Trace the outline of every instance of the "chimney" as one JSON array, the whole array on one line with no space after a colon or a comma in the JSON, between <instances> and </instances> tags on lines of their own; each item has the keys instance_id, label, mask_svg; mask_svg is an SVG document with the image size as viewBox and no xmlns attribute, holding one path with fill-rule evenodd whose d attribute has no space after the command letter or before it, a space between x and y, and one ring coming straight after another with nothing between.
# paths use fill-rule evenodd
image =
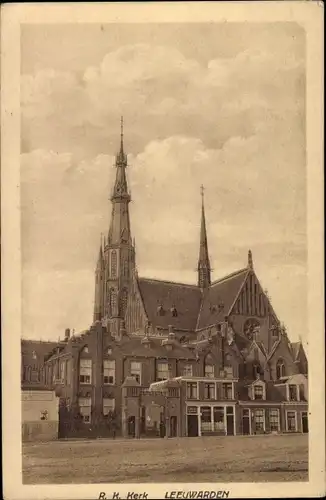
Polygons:
<instances>
[{"instance_id":1,"label":"chimney","mask_svg":"<svg viewBox=\"0 0 326 500\"><path fill-rule=\"evenodd\" d=\"M66 328L65 331L64 340L67 341L69 340L70 336L70 328Z\"/></svg>"}]
</instances>

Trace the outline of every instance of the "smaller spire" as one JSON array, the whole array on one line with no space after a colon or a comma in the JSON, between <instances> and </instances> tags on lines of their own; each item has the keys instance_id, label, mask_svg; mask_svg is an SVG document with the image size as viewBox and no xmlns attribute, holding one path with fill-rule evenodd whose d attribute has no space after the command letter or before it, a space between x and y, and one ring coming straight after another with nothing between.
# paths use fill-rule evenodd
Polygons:
<instances>
[{"instance_id":1,"label":"smaller spire","mask_svg":"<svg viewBox=\"0 0 326 500\"><path fill-rule=\"evenodd\" d=\"M102 269L104 261L103 258L103 234L101 231L100 240L100 246L98 258L97 265L97 269Z\"/></svg>"},{"instance_id":2,"label":"smaller spire","mask_svg":"<svg viewBox=\"0 0 326 500\"><path fill-rule=\"evenodd\" d=\"M248 255L248 268L253 269L253 261L252 252L249 248Z\"/></svg>"},{"instance_id":3,"label":"smaller spire","mask_svg":"<svg viewBox=\"0 0 326 500\"><path fill-rule=\"evenodd\" d=\"M208 287L211 283L211 270L208 252L207 234L206 227L205 213L204 202L204 187L205 186L201 185L200 190L202 200L201 215L200 240L200 244L198 264L198 286L203 289Z\"/></svg>"},{"instance_id":4,"label":"smaller spire","mask_svg":"<svg viewBox=\"0 0 326 500\"><path fill-rule=\"evenodd\" d=\"M123 116L121 116L121 130L120 134L121 138L120 145L120 153L122 156L124 152L123 143Z\"/></svg>"}]
</instances>

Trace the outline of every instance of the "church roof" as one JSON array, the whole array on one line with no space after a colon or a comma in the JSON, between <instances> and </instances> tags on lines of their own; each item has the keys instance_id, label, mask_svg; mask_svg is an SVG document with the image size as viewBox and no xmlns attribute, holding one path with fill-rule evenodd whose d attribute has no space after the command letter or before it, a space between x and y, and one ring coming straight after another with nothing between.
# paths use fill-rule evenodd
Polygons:
<instances>
[{"instance_id":1,"label":"church roof","mask_svg":"<svg viewBox=\"0 0 326 500\"><path fill-rule=\"evenodd\" d=\"M214 282L206 292L203 301L198 320L197 327L199 329L212 325L224 320L224 317L229 314L231 308L242 285L243 284L248 272L248 268L244 268Z\"/></svg>"},{"instance_id":2,"label":"church roof","mask_svg":"<svg viewBox=\"0 0 326 500\"><path fill-rule=\"evenodd\" d=\"M148 319L152 324L158 327L167 328L172 324L176 330L195 330L198 316L202 299L202 293L199 287L193 285L143 278L138 278L138 283L144 306ZM176 316L173 316L172 311L173 305L176 309ZM159 314L158 309L162 305L162 314Z\"/></svg>"},{"instance_id":3,"label":"church roof","mask_svg":"<svg viewBox=\"0 0 326 500\"><path fill-rule=\"evenodd\" d=\"M195 359L195 355L194 351L186 346L182 346L177 342L175 342L172 349L168 350L162 343L162 338L150 338L150 348L147 347L142 343L141 338L133 337L125 337L119 346L119 348L124 355L132 355L137 356L150 357L154 356L158 358L162 358L189 359Z\"/></svg>"}]
</instances>

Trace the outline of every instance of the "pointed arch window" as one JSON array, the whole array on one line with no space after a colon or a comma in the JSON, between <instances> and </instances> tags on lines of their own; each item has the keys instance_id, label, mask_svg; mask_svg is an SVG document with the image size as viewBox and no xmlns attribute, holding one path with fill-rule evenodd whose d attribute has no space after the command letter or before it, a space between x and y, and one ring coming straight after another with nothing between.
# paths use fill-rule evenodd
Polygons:
<instances>
[{"instance_id":1,"label":"pointed arch window","mask_svg":"<svg viewBox=\"0 0 326 500\"><path fill-rule=\"evenodd\" d=\"M129 275L129 268L128 261L126 260L124 260L123 265L123 273L124 277L128 277Z\"/></svg>"},{"instance_id":2,"label":"pointed arch window","mask_svg":"<svg viewBox=\"0 0 326 500\"><path fill-rule=\"evenodd\" d=\"M114 249L111 253L111 277L116 277L117 273L117 253Z\"/></svg>"},{"instance_id":3,"label":"pointed arch window","mask_svg":"<svg viewBox=\"0 0 326 500\"><path fill-rule=\"evenodd\" d=\"M276 367L276 375L277 379L281 379L280 378L285 376L285 367L284 360L280 358L277 362Z\"/></svg>"},{"instance_id":4,"label":"pointed arch window","mask_svg":"<svg viewBox=\"0 0 326 500\"><path fill-rule=\"evenodd\" d=\"M123 289L121 293L121 311L123 316L124 316L126 311L128 298L128 293L127 289Z\"/></svg>"},{"instance_id":5,"label":"pointed arch window","mask_svg":"<svg viewBox=\"0 0 326 500\"><path fill-rule=\"evenodd\" d=\"M115 314L117 306L117 293L115 289L113 288L111 288L109 294L109 305L110 313L111 315Z\"/></svg>"}]
</instances>

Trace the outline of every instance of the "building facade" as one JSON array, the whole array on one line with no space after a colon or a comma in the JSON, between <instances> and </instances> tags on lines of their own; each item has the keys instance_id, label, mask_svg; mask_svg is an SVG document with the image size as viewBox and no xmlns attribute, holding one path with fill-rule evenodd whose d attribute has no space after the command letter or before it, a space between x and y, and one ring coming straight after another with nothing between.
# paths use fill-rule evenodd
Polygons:
<instances>
[{"instance_id":1,"label":"building facade","mask_svg":"<svg viewBox=\"0 0 326 500\"><path fill-rule=\"evenodd\" d=\"M133 437L150 436L191 436L297 432L308 432L308 365L302 342L291 343L287 333L276 314L266 293L262 288L254 269L252 253L249 249L245 268L212 282L208 248L203 189L202 198L197 283L193 285L138 277L134 242L131 235L129 211L130 195L127 183L127 158L124 149L122 129L120 150L116 157L116 177L111 198L112 212L109 231L101 243L95 273L95 293L93 321L89 329L75 336L67 328L63 339L46 347L41 342L33 346L33 370L30 366L32 346L27 341L22 358L22 382L28 385L30 377L55 390L60 399L60 435L118 435Z\"/></svg>"}]
</instances>

